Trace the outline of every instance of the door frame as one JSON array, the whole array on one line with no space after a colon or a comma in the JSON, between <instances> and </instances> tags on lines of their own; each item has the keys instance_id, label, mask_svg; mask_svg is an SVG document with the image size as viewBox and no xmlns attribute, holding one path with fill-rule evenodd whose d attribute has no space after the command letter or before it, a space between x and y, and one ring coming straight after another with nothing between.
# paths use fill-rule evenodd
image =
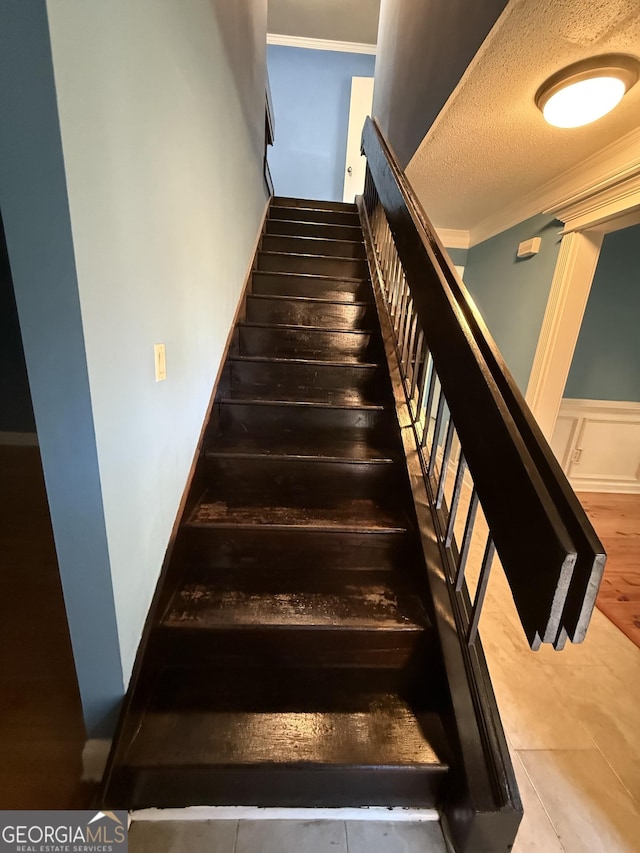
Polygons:
<instances>
[{"instance_id":1,"label":"door frame","mask_svg":"<svg viewBox=\"0 0 640 853\"><path fill-rule=\"evenodd\" d=\"M364 186L364 177L366 166L365 159L361 152L361 138L364 121L361 109L365 101L368 106L364 117L370 115L372 111L374 80L373 76L353 76L351 80L348 121L343 184L343 201L353 203L353 196L360 194L352 191L348 188L351 176L348 169L356 167L362 175L362 186Z\"/></svg>"},{"instance_id":2,"label":"door frame","mask_svg":"<svg viewBox=\"0 0 640 853\"><path fill-rule=\"evenodd\" d=\"M576 195L565 198L544 212L555 215L564 225L560 250L525 396L526 400L547 440L551 440L561 402L576 346L604 237L608 233L640 223L640 162L631 169Z\"/></svg>"}]
</instances>

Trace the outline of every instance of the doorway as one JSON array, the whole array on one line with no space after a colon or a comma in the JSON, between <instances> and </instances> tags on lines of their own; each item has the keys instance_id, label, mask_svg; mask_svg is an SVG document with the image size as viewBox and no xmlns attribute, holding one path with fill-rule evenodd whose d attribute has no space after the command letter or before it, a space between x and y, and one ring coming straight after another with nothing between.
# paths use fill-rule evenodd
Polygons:
<instances>
[{"instance_id":1,"label":"doorway","mask_svg":"<svg viewBox=\"0 0 640 853\"><path fill-rule=\"evenodd\" d=\"M87 808L91 791L80 783L85 731L40 455L4 231L0 216L0 422L0 639L4 659L0 674L0 748L3 758L0 768L0 800L5 809L40 809Z\"/></svg>"},{"instance_id":2,"label":"doorway","mask_svg":"<svg viewBox=\"0 0 640 853\"><path fill-rule=\"evenodd\" d=\"M360 152L362 131L366 118L371 115L373 99L374 77L352 77L347 140L343 200L344 202L353 203L356 195L362 194L364 190L366 167L366 159Z\"/></svg>"}]
</instances>

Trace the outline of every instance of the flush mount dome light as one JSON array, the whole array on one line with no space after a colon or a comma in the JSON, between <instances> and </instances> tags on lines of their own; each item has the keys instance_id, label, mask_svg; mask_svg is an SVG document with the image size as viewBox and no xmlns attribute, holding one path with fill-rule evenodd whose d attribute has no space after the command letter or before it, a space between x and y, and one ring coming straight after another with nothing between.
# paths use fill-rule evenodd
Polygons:
<instances>
[{"instance_id":1,"label":"flush mount dome light","mask_svg":"<svg viewBox=\"0 0 640 853\"><path fill-rule=\"evenodd\" d=\"M564 128L578 127L593 122L608 113L618 104L629 89L633 86L640 76L640 63L633 57L622 55L606 55L581 61L561 70L548 79L538 90L535 100L546 121L553 126Z\"/></svg>"}]
</instances>

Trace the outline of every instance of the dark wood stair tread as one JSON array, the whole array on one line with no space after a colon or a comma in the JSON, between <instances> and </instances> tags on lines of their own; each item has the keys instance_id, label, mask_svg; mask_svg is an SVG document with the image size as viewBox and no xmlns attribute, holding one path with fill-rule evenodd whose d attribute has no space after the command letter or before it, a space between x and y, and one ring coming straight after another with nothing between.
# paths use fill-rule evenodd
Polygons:
<instances>
[{"instance_id":1,"label":"dark wood stair tread","mask_svg":"<svg viewBox=\"0 0 640 853\"><path fill-rule=\"evenodd\" d=\"M207 629L212 630L242 628L269 627L288 630L298 628L330 628L338 631L366 629L370 630L421 631L427 626L426 616L418 597L403 593L397 595L395 590L386 583L364 584L353 581L344 585L342 593L302 591L280 592L252 592L246 589L221 589L216 585L200 583L186 584L177 591L162 623L164 627L178 629Z\"/></svg>"},{"instance_id":2,"label":"dark wood stair tread","mask_svg":"<svg viewBox=\"0 0 640 853\"><path fill-rule=\"evenodd\" d=\"M281 388L265 389L251 393L245 391L241 389L231 389L220 399L220 403L236 402L245 404L264 405L314 406L321 407L363 409L380 411L384 409L383 405L371 402L369 398L360 391L345 389L307 388L304 392L295 390L290 393L284 392Z\"/></svg>"},{"instance_id":3,"label":"dark wood stair tread","mask_svg":"<svg viewBox=\"0 0 640 853\"><path fill-rule=\"evenodd\" d=\"M265 233L262 238L262 251L279 252L284 252L292 254L308 254L316 256L327 256L344 258L365 259L364 243L362 239L352 240L332 236L328 237L315 234L308 234L304 235L298 234L273 234Z\"/></svg>"},{"instance_id":4,"label":"dark wood stair tread","mask_svg":"<svg viewBox=\"0 0 640 853\"><path fill-rule=\"evenodd\" d=\"M244 321L238 324L239 328L257 328L273 330L283 330L304 333L314 332L331 335L370 336L375 334L374 330L370 329L362 329L342 328L334 329L326 327L285 323Z\"/></svg>"},{"instance_id":5,"label":"dark wood stair tread","mask_svg":"<svg viewBox=\"0 0 640 853\"><path fill-rule=\"evenodd\" d=\"M313 210L346 211L357 214L357 205L353 203L334 201L328 201L295 197L277 196L272 197L271 203L272 207L280 207L303 208Z\"/></svg>"},{"instance_id":6,"label":"dark wood stair tread","mask_svg":"<svg viewBox=\"0 0 640 853\"><path fill-rule=\"evenodd\" d=\"M343 225L310 221L302 219L294 220L268 218L266 225L266 235L317 236L351 240L363 242L362 228L358 225Z\"/></svg>"},{"instance_id":7,"label":"dark wood stair tread","mask_svg":"<svg viewBox=\"0 0 640 853\"><path fill-rule=\"evenodd\" d=\"M212 445L207 451L207 457L221 456L232 457L238 455L262 455L277 458L296 458L343 461L382 463L391 463L393 459L389 452L372 441L371 435L366 433L359 437L352 435L345 431L345 435L316 433L305 435L297 432L272 434L263 432L239 434L224 433L214 437Z\"/></svg>"},{"instance_id":8,"label":"dark wood stair tread","mask_svg":"<svg viewBox=\"0 0 640 853\"><path fill-rule=\"evenodd\" d=\"M356 362L332 359L293 357L286 356L256 355L234 355L229 357L228 361L231 363L235 362L240 363L244 362L248 363L273 364L303 364L316 367L324 366L337 368L344 367L351 369L354 368L365 369L378 369L381 365L376 362L370 362L360 361Z\"/></svg>"},{"instance_id":9,"label":"dark wood stair tread","mask_svg":"<svg viewBox=\"0 0 640 853\"><path fill-rule=\"evenodd\" d=\"M356 258L347 256L335 255L314 254L309 252L301 251L296 252L265 250L261 250L258 255L263 256L289 258L303 258L315 261L347 262L364 270L366 269L366 258ZM313 238L292 238L304 240ZM364 275L360 276L355 277L363 279Z\"/></svg>"},{"instance_id":10,"label":"dark wood stair tread","mask_svg":"<svg viewBox=\"0 0 640 853\"><path fill-rule=\"evenodd\" d=\"M312 711L276 713L262 712L192 712L186 717L180 713L151 711L147 713L126 757L126 764L131 767L222 767L267 765L273 767L311 765L319 768L378 767L429 768L443 773L447 771L445 739L438 716L428 712L414 713L402 699L394 695L382 694L371 698L370 709L359 712L316 712Z\"/></svg>"},{"instance_id":11,"label":"dark wood stair tread","mask_svg":"<svg viewBox=\"0 0 640 853\"><path fill-rule=\"evenodd\" d=\"M370 282L366 276L346 276L328 275L320 273L287 272L287 271L278 272L259 270L255 269L252 273L252 277L265 278L281 278L284 280L303 280L309 282L317 282L318 284L341 283L357 285Z\"/></svg>"},{"instance_id":12,"label":"dark wood stair tread","mask_svg":"<svg viewBox=\"0 0 640 853\"><path fill-rule=\"evenodd\" d=\"M205 495L189 517L188 525L198 525L244 527L267 526L283 529L302 529L353 532L403 532L408 529L408 522L403 514L382 508L373 500L352 500L336 498L332 506L324 508L312 508L285 506L233 506Z\"/></svg>"},{"instance_id":13,"label":"dark wood stair tread","mask_svg":"<svg viewBox=\"0 0 640 853\"><path fill-rule=\"evenodd\" d=\"M373 303L365 301L353 301L336 298L329 298L325 297L281 295L275 294L255 294L251 293L251 299L257 300L274 301L289 304L293 303L310 304L310 305L317 304L320 308L333 305L351 308L370 308Z\"/></svg>"}]
</instances>

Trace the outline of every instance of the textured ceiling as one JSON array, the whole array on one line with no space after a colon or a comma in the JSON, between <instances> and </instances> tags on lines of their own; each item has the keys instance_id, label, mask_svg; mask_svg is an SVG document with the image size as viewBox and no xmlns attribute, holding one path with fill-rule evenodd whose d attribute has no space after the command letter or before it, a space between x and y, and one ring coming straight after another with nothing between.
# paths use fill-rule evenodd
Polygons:
<instances>
[{"instance_id":1,"label":"textured ceiling","mask_svg":"<svg viewBox=\"0 0 640 853\"><path fill-rule=\"evenodd\" d=\"M575 129L557 129L545 123L533 100L537 89L552 73L585 57L614 52L628 53L640 58L640 0L511 0L411 161L406 172L430 218L439 227L474 231L482 222L605 147L640 126L640 81L635 85L613 112L593 124Z\"/></svg>"},{"instance_id":2,"label":"textured ceiling","mask_svg":"<svg viewBox=\"0 0 640 853\"><path fill-rule=\"evenodd\" d=\"M380 0L268 0L268 33L332 40L376 44L380 4Z\"/></svg>"}]
</instances>

